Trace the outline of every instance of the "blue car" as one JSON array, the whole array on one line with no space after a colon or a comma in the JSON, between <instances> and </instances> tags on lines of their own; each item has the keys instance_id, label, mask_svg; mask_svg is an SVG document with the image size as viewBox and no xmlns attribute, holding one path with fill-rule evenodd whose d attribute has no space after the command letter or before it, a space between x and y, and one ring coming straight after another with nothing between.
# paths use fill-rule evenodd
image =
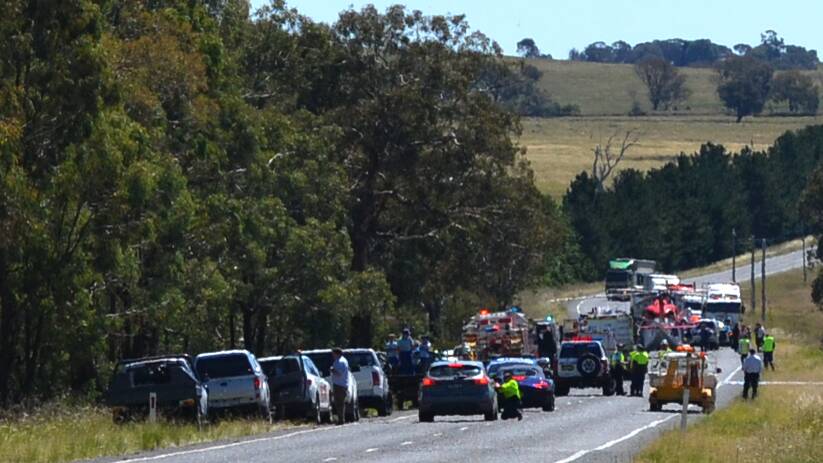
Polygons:
<instances>
[{"instance_id":1,"label":"blue car","mask_svg":"<svg viewBox=\"0 0 823 463\"><path fill-rule=\"evenodd\" d=\"M555 389L553 380L545 376L542 368L535 365L515 365L510 364L505 366L500 367L492 377L497 381L502 381L502 379L507 372L511 372L513 377L518 383L522 397L521 402L521 408L542 408L543 411L554 411L555 407Z\"/></svg>"},{"instance_id":2,"label":"blue car","mask_svg":"<svg viewBox=\"0 0 823 463\"><path fill-rule=\"evenodd\" d=\"M499 370L504 367L513 366L538 366L537 360L532 358L518 357L500 357L489 362L486 368L488 375L493 378L502 377L498 375Z\"/></svg>"},{"instance_id":3,"label":"blue car","mask_svg":"<svg viewBox=\"0 0 823 463\"><path fill-rule=\"evenodd\" d=\"M437 415L473 415L482 414L486 421L493 421L498 419L498 404L495 384L487 374L481 362L473 361L460 361L456 362L437 362L433 363L424 377L420 386L419 399L419 422L432 422Z\"/></svg>"}]
</instances>

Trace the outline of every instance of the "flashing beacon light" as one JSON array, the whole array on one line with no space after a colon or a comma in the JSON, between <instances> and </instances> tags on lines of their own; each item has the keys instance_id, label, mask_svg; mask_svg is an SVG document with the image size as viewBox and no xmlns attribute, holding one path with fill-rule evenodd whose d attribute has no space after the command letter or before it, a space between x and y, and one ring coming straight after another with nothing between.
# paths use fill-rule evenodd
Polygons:
<instances>
[{"instance_id":1,"label":"flashing beacon light","mask_svg":"<svg viewBox=\"0 0 823 463\"><path fill-rule=\"evenodd\" d=\"M482 308L479 312L480 315L488 315L492 312L487 308Z\"/></svg>"}]
</instances>

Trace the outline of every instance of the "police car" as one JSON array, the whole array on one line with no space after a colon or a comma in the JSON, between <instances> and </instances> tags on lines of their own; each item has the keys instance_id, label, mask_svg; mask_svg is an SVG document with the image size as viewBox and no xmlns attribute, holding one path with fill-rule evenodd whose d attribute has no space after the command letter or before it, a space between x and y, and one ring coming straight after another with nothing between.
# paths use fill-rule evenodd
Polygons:
<instances>
[{"instance_id":1,"label":"police car","mask_svg":"<svg viewBox=\"0 0 823 463\"><path fill-rule=\"evenodd\" d=\"M570 388L601 388L604 395L609 396L614 394L614 384L610 375L609 359L601 342L590 338L580 337L572 340L564 341L561 345L558 362L558 370L555 377L556 387L556 396L568 395Z\"/></svg>"}]
</instances>

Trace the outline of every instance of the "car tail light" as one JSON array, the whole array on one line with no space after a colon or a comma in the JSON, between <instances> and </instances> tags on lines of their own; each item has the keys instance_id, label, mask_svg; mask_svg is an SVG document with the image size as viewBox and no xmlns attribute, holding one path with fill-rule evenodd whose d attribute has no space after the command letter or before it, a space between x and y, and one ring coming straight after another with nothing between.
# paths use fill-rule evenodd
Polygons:
<instances>
[{"instance_id":1,"label":"car tail light","mask_svg":"<svg viewBox=\"0 0 823 463\"><path fill-rule=\"evenodd\" d=\"M460 363L451 363L447 365L449 366L447 367L452 368L463 368L464 365Z\"/></svg>"},{"instance_id":2,"label":"car tail light","mask_svg":"<svg viewBox=\"0 0 823 463\"><path fill-rule=\"evenodd\" d=\"M380 376L378 372L373 370L372 375L373 386L376 387L380 386L381 382Z\"/></svg>"},{"instance_id":3,"label":"car tail light","mask_svg":"<svg viewBox=\"0 0 823 463\"><path fill-rule=\"evenodd\" d=\"M516 375L518 376L513 376L513 379L516 381L521 381L525 380L526 377L522 375Z\"/></svg>"},{"instance_id":4,"label":"car tail light","mask_svg":"<svg viewBox=\"0 0 823 463\"><path fill-rule=\"evenodd\" d=\"M435 385L435 381L433 379L426 377L424 379L423 377L422 386L425 387L429 387Z\"/></svg>"},{"instance_id":5,"label":"car tail light","mask_svg":"<svg viewBox=\"0 0 823 463\"><path fill-rule=\"evenodd\" d=\"M549 383L545 381L541 381L538 383L534 384L534 387L537 389L548 389L549 387Z\"/></svg>"},{"instance_id":6,"label":"car tail light","mask_svg":"<svg viewBox=\"0 0 823 463\"><path fill-rule=\"evenodd\" d=\"M486 377L482 377L474 380L474 383L477 385L488 385L489 383L489 379Z\"/></svg>"},{"instance_id":7,"label":"car tail light","mask_svg":"<svg viewBox=\"0 0 823 463\"><path fill-rule=\"evenodd\" d=\"M259 390L261 385L261 382L259 378L255 377L253 381L254 388L255 390Z\"/></svg>"}]
</instances>

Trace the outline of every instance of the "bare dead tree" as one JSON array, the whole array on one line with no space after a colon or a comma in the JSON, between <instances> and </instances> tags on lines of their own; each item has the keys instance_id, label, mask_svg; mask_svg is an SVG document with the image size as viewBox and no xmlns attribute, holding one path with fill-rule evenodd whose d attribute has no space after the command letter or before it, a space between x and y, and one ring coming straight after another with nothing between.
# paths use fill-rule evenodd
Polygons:
<instances>
[{"instance_id":1,"label":"bare dead tree","mask_svg":"<svg viewBox=\"0 0 823 463\"><path fill-rule=\"evenodd\" d=\"M592 151L594 155L592 171L592 175L598 183L598 189L602 192L605 188L605 183L616 167L623 159L630 148L638 144L639 138L636 129L631 129L626 131L621 140L619 136L620 131L616 130L608 139L605 144L599 142ZM620 140L620 146L616 145L616 140Z\"/></svg>"}]
</instances>

